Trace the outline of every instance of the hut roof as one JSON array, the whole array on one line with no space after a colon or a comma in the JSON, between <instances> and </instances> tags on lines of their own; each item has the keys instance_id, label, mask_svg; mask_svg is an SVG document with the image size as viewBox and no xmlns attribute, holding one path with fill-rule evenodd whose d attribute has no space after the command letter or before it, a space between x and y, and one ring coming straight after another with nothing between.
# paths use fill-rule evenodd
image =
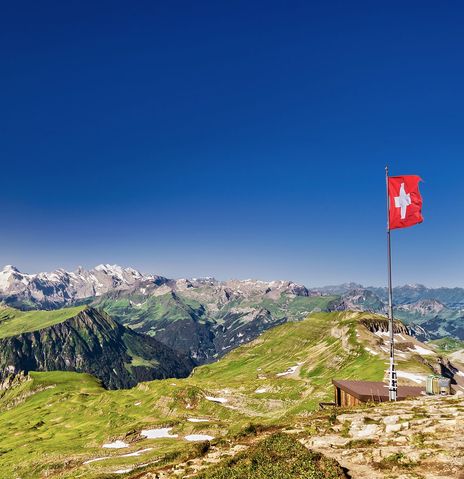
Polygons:
<instances>
[{"instance_id":1,"label":"hut roof","mask_svg":"<svg viewBox=\"0 0 464 479\"><path fill-rule=\"evenodd\" d=\"M345 380L332 380L333 384L363 402L372 401L381 402L389 400L388 385L382 382ZM411 397L416 397L425 393L425 387L409 386L398 386L397 397L398 400L402 400Z\"/></svg>"}]
</instances>

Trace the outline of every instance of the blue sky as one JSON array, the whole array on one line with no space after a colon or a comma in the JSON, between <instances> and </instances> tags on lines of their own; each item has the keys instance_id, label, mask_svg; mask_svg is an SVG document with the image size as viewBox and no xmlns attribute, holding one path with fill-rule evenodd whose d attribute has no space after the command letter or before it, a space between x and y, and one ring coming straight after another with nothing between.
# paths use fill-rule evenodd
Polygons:
<instances>
[{"instance_id":1,"label":"blue sky","mask_svg":"<svg viewBox=\"0 0 464 479\"><path fill-rule=\"evenodd\" d=\"M464 64L462 60L464 7L457 2L255 2L251 1L223 2L27 2L3 4L0 20L0 116L1 206L0 263L11 263L28 272L111 262L173 277L213 275L219 278L289 278L311 286L349 281L380 285L385 283L385 201L384 166L388 162L392 174L420 174L423 178L424 224L393 233L394 282L464 286L463 268L464 208L462 181L464 169Z\"/></svg>"}]
</instances>

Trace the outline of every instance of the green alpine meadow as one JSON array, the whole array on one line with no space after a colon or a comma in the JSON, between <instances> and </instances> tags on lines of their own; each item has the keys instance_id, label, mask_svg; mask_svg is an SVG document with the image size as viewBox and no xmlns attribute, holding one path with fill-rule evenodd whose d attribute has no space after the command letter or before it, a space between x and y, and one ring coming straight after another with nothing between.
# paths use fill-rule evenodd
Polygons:
<instances>
[{"instance_id":1,"label":"green alpine meadow","mask_svg":"<svg viewBox=\"0 0 464 479\"><path fill-rule=\"evenodd\" d=\"M108 390L95 377L83 372L47 371L17 375L0 394L0 423L2 431L7 431L0 440L2 473L6 477L102 478L120 474L124 477L146 477L139 474L163 474L180 464L197 461L214 448L250 447L264 462L267 454L274 458L276 471L286 469L289 461L295 461L295 477L322 477L320 461L302 451L299 443L281 436L296 427L303 434L312 434L312 416L319 416L319 403L333 401L332 378L380 381L385 377L386 357L378 332L388 327L385 317L369 313L338 312L312 314L302 321L286 323L268 330L253 341L237 348L215 362L194 368L189 377L141 382L128 389ZM431 359L425 363L419 354L411 352L399 360L398 370L411 377L427 375L437 367L440 357L430 349ZM52 318L61 317L64 325L69 315L86 311L82 308L52 312ZM219 465L200 473L200 477L222 477ZM19 322L23 316L18 314L18 324L5 323L10 331L19 335L24 326ZM235 474L252 474L253 467L240 464L239 455ZM48 330L42 312L35 312L42 332ZM344 477L341 468L334 463L330 477ZM126 367L141 360L128 347L125 353L133 359ZM303 464L313 464L310 476L305 476ZM408 346L421 344L412 338L404 336ZM398 330L407 335L404 325L397 323ZM273 452L274 447L288 452Z\"/></svg>"}]
</instances>

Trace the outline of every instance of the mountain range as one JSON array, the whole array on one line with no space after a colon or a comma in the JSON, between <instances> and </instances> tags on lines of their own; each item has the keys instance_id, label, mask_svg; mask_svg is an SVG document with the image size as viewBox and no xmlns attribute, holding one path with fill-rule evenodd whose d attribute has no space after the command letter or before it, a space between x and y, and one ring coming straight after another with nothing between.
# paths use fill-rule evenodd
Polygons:
<instances>
[{"instance_id":1,"label":"mountain range","mask_svg":"<svg viewBox=\"0 0 464 479\"><path fill-rule=\"evenodd\" d=\"M155 275L145 275L131 268L122 268L116 265L100 265L90 270L79 269L73 272L58 270L51 273L25 274L12 266L6 266L0 274L0 300L6 305L22 310L44 309L48 310L86 304L109 314L113 319L137 332L156 337L160 342L182 354L187 354L198 364L212 361L234 348L255 338L265 330L289 320L301 320L313 311L326 310L329 303L336 298L329 295L323 296L291 281L273 281L269 282L249 280L218 281L212 278L174 280Z\"/></svg>"},{"instance_id":2,"label":"mountain range","mask_svg":"<svg viewBox=\"0 0 464 479\"><path fill-rule=\"evenodd\" d=\"M191 465L209 451L235 455L251 437L273 433L296 434L294 443L285 439L284 467L302 441L314 441L314 409L332 399L332 378L386 381L389 350L385 290L353 284L310 289L290 281L220 280L209 278L175 280L106 264L86 271L23 274L13 267L6 267L0 274L0 426L4 432L0 441L0 465L6 477L104 478L120 474L133 478L202 477L192 474ZM456 391L464 392L464 350L461 309L464 290L406 285L395 289L395 315L403 321L395 321L397 375L401 385L423 385L430 373L447 375ZM356 441L357 429L353 426L348 429L343 415L330 413L324 420L332 437L335 431ZM387 433L369 415L366 429L380 435ZM424 421L423 406L405 415L413 421ZM414 468L418 473L425 468L418 454ZM228 462L217 477L229 477ZM317 477L328 477L324 469L335 465L326 463ZM380 466L374 459L367 477ZM457 454L454 447L448 445L447 454Z\"/></svg>"},{"instance_id":3,"label":"mountain range","mask_svg":"<svg viewBox=\"0 0 464 479\"><path fill-rule=\"evenodd\" d=\"M0 273L0 299L13 306L18 306L24 309L53 309L72 304L89 297L98 296L115 288L128 288L140 282L163 282L164 278L153 276L144 275L132 268L125 268L115 265L101 265L89 270L79 267L75 272L70 272L60 269L47 273L28 274L20 272L17 268L8 264Z\"/></svg>"},{"instance_id":4,"label":"mountain range","mask_svg":"<svg viewBox=\"0 0 464 479\"><path fill-rule=\"evenodd\" d=\"M15 266L7 265L0 272L0 299L11 305L15 304L23 309L54 309L75 303L88 298L101 296L106 293L116 290L121 291L131 290L146 295L155 291L159 295L171 290L184 291L192 288L213 287L219 303L240 297L249 297L257 294L266 295L270 298L277 299L281 293L288 293L300 296L309 296L310 292L303 286L290 281L273 281L269 282L254 280L235 280L220 282L213 278L187 279L172 280L161 276L144 274L132 268L123 268L117 265L101 264L87 271L81 267L72 272L59 269L49 273L43 272L35 274L22 273Z\"/></svg>"},{"instance_id":5,"label":"mountain range","mask_svg":"<svg viewBox=\"0 0 464 479\"><path fill-rule=\"evenodd\" d=\"M25 274L13 266L6 266L0 273L0 302L22 310L35 309L54 309L82 304L89 304L108 313L117 321L139 332L154 336L166 345L189 355L199 363L212 361L237 346L253 339L266 329L287 321L301 320L313 311L367 311L379 313L387 313L387 289L378 287L367 287L353 283L311 289L291 281L232 280L219 282L213 278L187 279L172 279L152 274L144 274L132 268L124 268L117 265L101 264L89 270L80 267L71 273L61 269L49 273ZM394 287L395 316L404 321L418 338L425 340L449 337L464 339L464 288L431 288L418 284Z\"/></svg>"}]
</instances>

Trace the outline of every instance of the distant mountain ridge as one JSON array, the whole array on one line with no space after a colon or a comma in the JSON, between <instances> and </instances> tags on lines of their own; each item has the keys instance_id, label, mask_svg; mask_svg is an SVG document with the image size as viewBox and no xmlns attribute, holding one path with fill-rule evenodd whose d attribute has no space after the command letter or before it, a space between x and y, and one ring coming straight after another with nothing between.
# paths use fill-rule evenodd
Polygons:
<instances>
[{"instance_id":1,"label":"distant mountain ridge","mask_svg":"<svg viewBox=\"0 0 464 479\"><path fill-rule=\"evenodd\" d=\"M153 275L145 275L132 268L123 268L117 265L101 265L89 270L79 267L75 272L70 272L60 269L47 273L28 274L20 272L15 266L7 265L0 273L0 299L10 305L33 309L52 309L75 303L88 297L99 296L111 290L119 288L128 288L140 282L145 281L162 284L168 279Z\"/></svg>"},{"instance_id":2,"label":"distant mountain ridge","mask_svg":"<svg viewBox=\"0 0 464 479\"><path fill-rule=\"evenodd\" d=\"M200 363L211 361L239 345L250 341L269 328L287 321L301 320L313 311L366 311L387 314L387 289L379 287L364 287L356 282L311 289L291 281L230 280L220 281L213 278L172 279L152 274L144 274L132 268L124 268L117 265L102 264L88 270L79 267L74 273L59 269L50 273L26 274L11 266L5 267L0 273L0 302L21 309L54 309L82 304L89 304L106 312L119 322L139 332L154 336L166 345L190 356ZM395 316L407 323L417 337L424 340L449 336L464 340L464 288L431 288L418 284L410 284L394 288Z\"/></svg>"},{"instance_id":3,"label":"distant mountain ridge","mask_svg":"<svg viewBox=\"0 0 464 479\"><path fill-rule=\"evenodd\" d=\"M181 291L192 288L200 288L204 286L214 286L222 295L245 296L258 293L276 298L283 292L300 296L334 295L342 296L355 291L371 291L383 301L387 301L387 289L382 287L366 286L356 283L344 283L339 285L308 288L292 281L264 281L251 279L218 281L212 277L172 279L153 274L145 274L133 268L127 268L114 264L101 264L88 270L79 267L74 271L56 270L49 273L44 272L33 274L24 273L14 266L8 264L0 272L0 299L7 302L16 301L30 307L47 306L51 309L91 297L97 297L114 290L130 290L138 286L143 294L143 289L147 287L152 291L162 286L167 286L156 293L158 294L172 290ZM411 303L424 299L436 300L451 308L464 307L464 288L429 288L421 284L408 284L394 288L395 304Z\"/></svg>"},{"instance_id":4,"label":"distant mountain ridge","mask_svg":"<svg viewBox=\"0 0 464 479\"><path fill-rule=\"evenodd\" d=\"M393 289L394 302L396 305L412 303L421 300L437 300L452 309L464 308L464 288L458 287L443 287L431 288L421 284L406 284L401 286L395 286ZM333 294L342 296L355 291L370 291L383 301L387 303L388 297L388 291L386 287L366 286L356 283L346 283L338 285L312 288L312 291L317 291L323 294Z\"/></svg>"},{"instance_id":5,"label":"distant mountain ridge","mask_svg":"<svg viewBox=\"0 0 464 479\"><path fill-rule=\"evenodd\" d=\"M401 287L395 287L393 291L394 307L394 314L396 318L401 320L410 327L410 331L418 338L422 340L438 339L445 337L452 337L458 339L464 339L464 288L428 288L422 285L406 285ZM387 314L387 290L383 288L367 287L344 291L339 298L330 305L330 310L368 311L378 313Z\"/></svg>"},{"instance_id":6,"label":"distant mountain ridge","mask_svg":"<svg viewBox=\"0 0 464 479\"><path fill-rule=\"evenodd\" d=\"M387 289L382 287L363 286L357 283L346 283L338 285L309 288L292 281L264 281L251 279L218 281L212 277L172 279L153 274L145 274L133 268L107 264L101 264L89 270L79 267L74 271L59 269L48 273L44 272L33 274L24 273L11 265L7 265L0 272L0 299L8 303L16 301L32 308L43 307L56 308L92 297L97 297L114 290L129 290L139 286L142 293L144 287L155 288L166 286L163 291L175 290L179 291L206 286L214 286L217 292L227 296L231 295L236 297L259 293L275 299L282 293L304 296L331 295L343 296L354 291L370 291L383 301L387 301ZM424 299L437 300L453 310L464 306L464 288L429 288L421 284L405 284L407 285L394 287L395 304L408 304Z\"/></svg>"},{"instance_id":7,"label":"distant mountain ridge","mask_svg":"<svg viewBox=\"0 0 464 479\"><path fill-rule=\"evenodd\" d=\"M290 281L279 281L241 280L218 281L213 278L171 279L156 275L144 274L134 268L124 268L118 265L101 264L89 270L80 267L71 273L61 268L49 273L43 272L32 274L23 273L17 268L9 264L0 271L0 299L9 304L15 303L23 308L45 308L52 309L62 307L90 297L97 297L114 290L129 290L139 286L141 294L147 287L151 290L166 285L165 291L174 290L183 291L190 288L198 288L204 286L216 286L218 290L225 295L242 296L258 293L276 297L282 292L286 292L297 295L310 296L308 288Z\"/></svg>"},{"instance_id":8,"label":"distant mountain ridge","mask_svg":"<svg viewBox=\"0 0 464 479\"><path fill-rule=\"evenodd\" d=\"M58 270L51 273L25 274L9 265L0 272L0 301L7 305L24 310L41 309L54 310L60 308L83 304L88 304L107 313L118 322L138 332L148 334L181 354L187 354L197 363L211 362L237 346L250 341L269 328L287 321L304 319L311 311L326 310L329 302L334 298L310 291L305 287L291 281L232 280L219 282L213 278L171 279L160 276L143 274L135 269L106 264L87 270L80 268L73 272Z\"/></svg>"}]
</instances>

